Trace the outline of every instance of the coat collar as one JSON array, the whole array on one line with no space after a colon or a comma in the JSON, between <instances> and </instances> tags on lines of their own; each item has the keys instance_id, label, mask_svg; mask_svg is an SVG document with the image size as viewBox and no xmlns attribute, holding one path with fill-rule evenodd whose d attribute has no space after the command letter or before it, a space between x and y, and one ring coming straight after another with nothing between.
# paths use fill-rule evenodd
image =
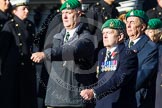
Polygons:
<instances>
[{"instance_id":1,"label":"coat collar","mask_svg":"<svg viewBox=\"0 0 162 108\"><path fill-rule=\"evenodd\" d=\"M27 29L28 24L27 20L22 20L16 16L13 17L15 18L13 18L16 24L15 26L22 28L23 30L26 29Z\"/></svg>"},{"instance_id":2,"label":"coat collar","mask_svg":"<svg viewBox=\"0 0 162 108\"><path fill-rule=\"evenodd\" d=\"M76 29L76 32L74 33L74 36L77 36L82 33L83 29L84 26L83 26L83 23L80 23L78 28ZM55 38L63 40L65 35L65 36L66 30L65 28L61 30L60 35L58 35L56 33ZM61 35L61 36L60 36Z\"/></svg>"},{"instance_id":3,"label":"coat collar","mask_svg":"<svg viewBox=\"0 0 162 108\"><path fill-rule=\"evenodd\" d=\"M135 52L139 52L145 45L149 40L148 36L144 35L142 35L140 39L136 44L131 47L131 49L137 51ZM126 43L127 48L128 47L129 39L128 39Z\"/></svg>"}]
</instances>

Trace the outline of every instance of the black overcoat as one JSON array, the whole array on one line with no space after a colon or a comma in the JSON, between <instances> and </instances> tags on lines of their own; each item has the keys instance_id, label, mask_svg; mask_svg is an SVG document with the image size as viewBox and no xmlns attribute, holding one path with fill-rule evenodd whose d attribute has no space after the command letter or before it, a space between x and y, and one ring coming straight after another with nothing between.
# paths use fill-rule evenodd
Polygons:
<instances>
[{"instance_id":1,"label":"black overcoat","mask_svg":"<svg viewBox=\"0 0 162 108\"><path fill-rule=\"evenodd\" d=\"M4 47L0 49L1 56L4 60L2 63L2 73L0 91L0 107L3 108L36 108L37 104L36 103L36 77L35 68L34 64L30 59L32 52L32 48L35 32L35 28L33 24L33 23L28 20L23 21L19 19L19 18L15 16L14 18L7 22L2 30L1 37L2 40L1 45Z\"/></svg>"}]
</instances>

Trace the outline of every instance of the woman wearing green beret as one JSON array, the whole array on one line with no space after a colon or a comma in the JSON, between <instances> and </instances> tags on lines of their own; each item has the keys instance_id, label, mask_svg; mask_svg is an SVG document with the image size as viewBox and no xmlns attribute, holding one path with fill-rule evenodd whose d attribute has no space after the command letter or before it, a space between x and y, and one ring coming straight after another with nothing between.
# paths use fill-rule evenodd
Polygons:
<instances>
[{"instance_id":1,"label":"woman wearing green beret","mask_svg":"<svg viewBox=\"0 0 162 108\"><path fill-rule=\"evenodd\" d=\"M147 30L145 32L149 37L151 41L152 41L156 43L157 43L161 40L162 32L162 21L160 19L156 18L152 19L150 19L148 23Z\"/></svg>"},{"instance_id":2,"label":"woman wearing green beret","mask_svg":"<svg viewBox=\"0 0 162 108\"><path fill-rule=\"evenodd\" d=\"M162 67L161 69L162 61L162 42L160 38L162 34L162 21L158 18L154 18L149 20L147 28L146 33L149 37L151 41L153 41L158 47L158 54L159 52L158 60L159 58L158 69L156 83L156 88L155 103L155 108L161 108L162 106L161 99L162 101L162 75L161 77L162 73Z\"/></svg>"}]
</instances>

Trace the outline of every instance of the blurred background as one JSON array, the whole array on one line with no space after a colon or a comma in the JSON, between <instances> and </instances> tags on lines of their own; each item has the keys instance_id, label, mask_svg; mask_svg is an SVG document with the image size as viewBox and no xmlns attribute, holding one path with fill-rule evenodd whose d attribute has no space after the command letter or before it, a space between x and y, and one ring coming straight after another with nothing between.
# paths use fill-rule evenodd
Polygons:
<instances>
[{"instance_id":1,"label":"blurred background","mask_svg":"<svg viewBox=\"0 0 162 108\"><path fill-rule=\"evenodd\" d=\"M33 21L34 22L35 22L37 29L38 31L39 29L39 28L45 19L49 14L49 13L54 12L54 13L58 11L56 10L59 9L60 5L60 0L30 0L30 12L29 19ZM117 8L120 13L128 11L132 9L143 9L144 11L148 11L147 10L152 8L153 7L157 4L157 0L114 0L120 4L119 8L118 6ZM82 6L82 10L86 11L93 3L96 3L101 0L82 0L83 2Z\"/></svg>"}]
</instances>

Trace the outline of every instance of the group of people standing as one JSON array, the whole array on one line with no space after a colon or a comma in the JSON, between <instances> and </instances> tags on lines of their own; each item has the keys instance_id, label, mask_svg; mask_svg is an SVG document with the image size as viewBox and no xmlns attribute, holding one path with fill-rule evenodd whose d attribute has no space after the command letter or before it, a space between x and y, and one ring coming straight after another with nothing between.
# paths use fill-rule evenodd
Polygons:
<instances>
[{"instance_id":1,"label":"group of people standing","mask_svg":"<svg viewBox=\"0 0 162 108\"><path fill-rule=\"evenodd\" d=\"M91 8L86 12L82 12L81 7L82 1L76 0L63 0L59 10L60 12L48 20L40 33L36 34L34 25L31 21L27 19L29 13L28 6L29 0L0 0L0 18L3 16L0 22L1 31L0 32L0 107L5 108L37 108L36 73L35 64L44 62L42 74L46 72L46 75L50 74L45 81L47 81L47 86L44 86L45 91L44 102L44 107L51 108L161 108L162 80L161 76L162 72L161 68L160 68L162 60L162 46L161 42L162 28L162 21L157 17L149 18L150 16L141 10L131 10L126 13L125 17L126 23L118 19L119 13L115 7L119 5L113 0L102 0L91 6ZM33 48L35 44L40 46L39 52L34 52ZM5 7L1 7L2 3Z\"/></svg>"}]
</instances>

